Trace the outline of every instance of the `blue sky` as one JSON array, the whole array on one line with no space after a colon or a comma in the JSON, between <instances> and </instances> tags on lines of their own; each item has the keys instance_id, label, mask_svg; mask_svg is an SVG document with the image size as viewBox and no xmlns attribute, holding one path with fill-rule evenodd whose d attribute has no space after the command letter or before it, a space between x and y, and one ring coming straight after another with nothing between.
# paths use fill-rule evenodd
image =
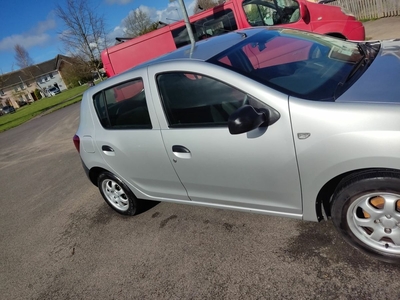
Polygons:
<instances>
[{"instance_id":1,"label":"blue sky","mask_svg":"<svg viewBox=\"0 0 400 300\"><path fill-rule=\"evenodd\" d=\"M53 58L58 54L67 54L62 44L58 38L58 34L63 31L63 23L55 16L54 9L56 4L64 5L64 0L21 0L7 1L3 0L1 4L0 31L0 75L18 69L15 62L14 55L14 44L21 44L28 52L35 63L39 63ZM100 14L104 15L106 21L109 38L113 40L118 36L123 36L123 29L121 25L122 20L127 17L130 11L140 8L148 13L154 21L161 21L169 23L176 19L181 19L182 15L177 1L171 3L167 0L90 0ZM192 14L194 4L194 0L185 0L188 13Z\"/></svg>"}]
</instances>

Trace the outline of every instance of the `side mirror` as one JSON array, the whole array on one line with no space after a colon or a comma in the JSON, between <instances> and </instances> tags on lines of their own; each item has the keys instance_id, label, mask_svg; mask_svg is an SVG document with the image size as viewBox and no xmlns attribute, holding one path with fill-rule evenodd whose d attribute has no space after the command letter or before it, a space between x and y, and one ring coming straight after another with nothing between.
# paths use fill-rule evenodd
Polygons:
<instances>
[{"instance_id":1,"label":"side mirror","mask_svg":"<svg viewBox=\"0 0 400 300\"><path fill-rule=\"evenodd\" d=\"M234 112L230 116L228 120L228 127L231 134L239 134L243 133L248 132L257 128L264 124L268 124L269 120L269 112L270 111L266 110L262 112L257 112L252 106L248 105L244 105Z\"/></svg>"},{"instance_id":2,"label":"side mirror","mask_svg":"<svg viewBox=\"0 0 400 300\"><path fill-rule=\"evenodd\" d=\"M302 20L307 24L310 22L310 15L307 7L305 3L299 2L298 1L300 14Z\"/></svg>"}]
</instances>

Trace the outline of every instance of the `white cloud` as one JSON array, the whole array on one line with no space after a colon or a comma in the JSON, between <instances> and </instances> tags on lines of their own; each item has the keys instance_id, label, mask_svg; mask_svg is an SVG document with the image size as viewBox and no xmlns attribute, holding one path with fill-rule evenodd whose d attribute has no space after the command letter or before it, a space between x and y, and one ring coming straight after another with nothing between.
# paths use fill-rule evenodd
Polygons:
<instances>
[{"instance_id":1,"label":"white cloud","mask_svg":"<svg viewBox=\"0 0 400 300\"><path fill-rule=\"evenodd\" d=\"M165 23L172 23L176 21L184 19L183 18L183 16L179 3L175 1L176 2L169 3L167 7L163 10L158 10L157 13L158 17L158 21L161 21ZM193 13L195 5L195 0L191 1L189 5L186 4L186 9L189 16L193 15Z\"/></svg>"},{"instance_id":2,"label":"white cloud","mask_svg":"<svg viewBox=\"0 0 400 300\"><path fill-rule=\"evenodd\" d=\"M56 26L56 21L53 19L47 19L47 20L39 22L31 31L38 34L43 33L47 31L55 28Z\"/></svg>"},{"instance_id":3,"label":"white cloud","mask_svg":"<svg viewBox=\"0 0 400 300\"><path fill-rule=\"evenodd\" d=\"M107 39L110 46L114 44L116 40L114 40L118 37L123 37L125 36L125 32L123 27L119 26L116 26L113 31L107 35Z\"/></svg>"},{"instance_id":4,"label":"white cloud","mask_svg":"<svg viewBox=\"0 0 400 300\"><path fill-rule=\"evenodd\" d=\"M54 19L50 18L40 22L33 28L29 31L25 33L12 35L4 38L0 41L0 50L13 50L14 46L18 44L22 45L24 48L28 49L32 47L37 46L43 45L50 41L51 37L46 31L50 30L56 27L56 23Z\"/></svg>"},{"instance_id":5,"label":"white cloud","mask_svg":"<svg viewBox=\"0 0 400 300\"><path fill-rule=\"evenodd\" d=\"M3 38L0 42L0 50L13 50L15 45L18 44L22 45L25 49L28 49L35 46L42 45L49 41L50 40L50 36L45 33L41 33L43 34L31 35L14 35L7 37Z\"/></svg>"},{"instance_id":6,"label":"white cloud","mask_svg":"<svg viewBox=\"0 0 400 300\"><path fill-rule=\"evenodd\" d=\"M106 0L106 3L113 5L114 4L125 5L133 1L134 0Z\"/></svg>"}]
</instances>

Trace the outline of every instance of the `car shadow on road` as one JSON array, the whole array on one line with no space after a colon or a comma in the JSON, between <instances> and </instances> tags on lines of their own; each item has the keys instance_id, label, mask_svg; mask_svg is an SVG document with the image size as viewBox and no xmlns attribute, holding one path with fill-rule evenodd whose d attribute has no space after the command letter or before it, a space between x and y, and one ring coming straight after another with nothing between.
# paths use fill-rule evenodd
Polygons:
<instances>
[{"instance_id":1,"label":"car shadow on road","mask_svg":"<svg viewBox=\"0 0 400 300\"><path fill-rule=\"evenodd\" d=\"M135 215L139 215L146 212L150 210L154 207L158 205L161 202L157 201L153 201L148 200L144 201L141 201L140 206L138 208L137 214Z\"/></svg>"}]
</instances>

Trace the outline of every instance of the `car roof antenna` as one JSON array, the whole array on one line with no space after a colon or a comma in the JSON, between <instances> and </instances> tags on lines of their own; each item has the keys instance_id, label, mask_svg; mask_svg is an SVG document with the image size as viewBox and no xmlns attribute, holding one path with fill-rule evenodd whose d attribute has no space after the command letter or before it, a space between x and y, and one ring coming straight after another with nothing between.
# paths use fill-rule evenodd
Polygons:
<instances>
[{"instance_id":1,"label":"car roof antenna","mask_svg":"<svg viewBox=\"0 0 400 300\"><path fill-rule=\"evenodd\" d=\"M190 58L192 56L195 46L195 41L194 36L190 22L188 16L186 8L184 3L183 0L178 0L178 1L180 5L183 16L187 30L191 44ZM170 0L170 2L176 1L174 0Z\"/></svg>"}]
</instances>

